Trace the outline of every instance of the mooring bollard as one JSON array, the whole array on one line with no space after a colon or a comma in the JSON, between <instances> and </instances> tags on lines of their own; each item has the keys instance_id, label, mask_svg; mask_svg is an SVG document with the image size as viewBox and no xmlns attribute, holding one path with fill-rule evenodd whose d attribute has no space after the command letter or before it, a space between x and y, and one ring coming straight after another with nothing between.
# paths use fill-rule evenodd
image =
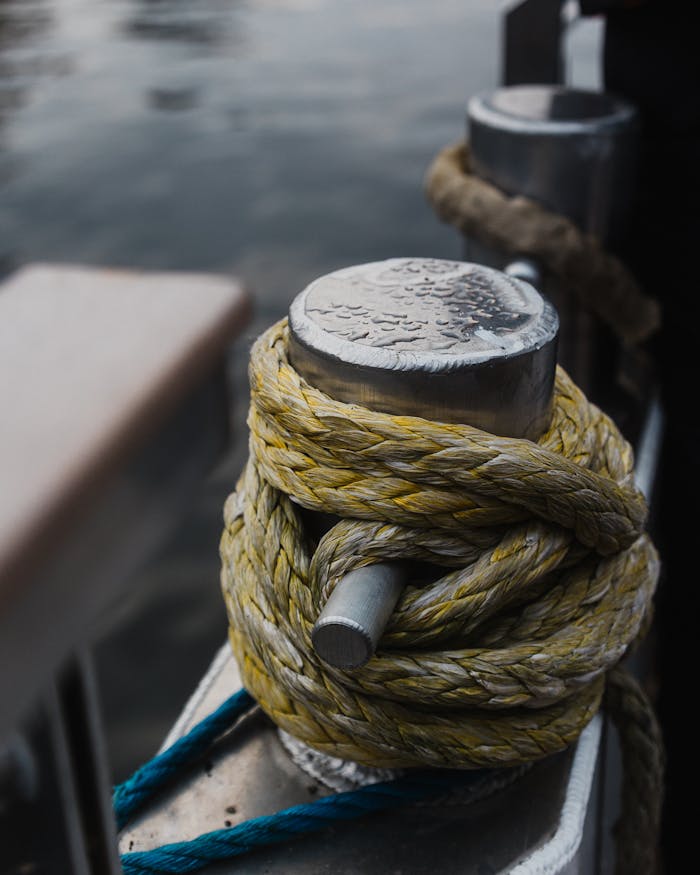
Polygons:
<instances>
[{"instance_id":1,"label":"mooring bollard","mask_svg":"<svg viewBox=\"0 0 700 875\"><path fill-rule=\"evenodd\" d=\"M572 221L581 230L596 237L605 247L613 249L624 236L628 225L635 181L637 136L636 110L629 103L609 94L548 85L526 85L501 88L475 96L468 102L468 131L473 172L510 196L523 196ZM535 285L553 301L561 318L559 360L583 388L591 392L613 365L610 338L571 292L550 279L538 264L533 266L540 276ZM497 251L472 238L466 238L465 255L468 260L503 269L512 274L512 255Z\"/></svg>"},{"instance_id":2,"label":"mooring bollard","mask_svg":"<svg viewBox=\"0 0 700 875\"><path fill-rule=\"evenodd\" d=\"M536 85L502 88L472 97L468 104L469 139L474 172L508 194L525 196L572 220L578 227L596 236L606 244L614 243L623 232L628 218L635 180L636 140L636 111L629 103L609 94L555 86Z\"/></svg>"},{"instance_id":3,"label":"mooring bollard","mask_svg":"<svg viewBox=\"0 0 700 875\"><path fill-rule=\"evenodd\" d=\"M490 268L459 262L430 259L394 259L340 270L316 280L292 302L289 315L290 336L289 355L293 366L307 381L338 400L396 414L471 425L498 435L536 439L548 426L553 391L558 327L557 312L527 283ZM358 667L370 659L411 572L401 562L380 563L353 571L339 581L315 624L312 636L315 649L324 660L340 668Z\"/></svg>"}]
</instances>

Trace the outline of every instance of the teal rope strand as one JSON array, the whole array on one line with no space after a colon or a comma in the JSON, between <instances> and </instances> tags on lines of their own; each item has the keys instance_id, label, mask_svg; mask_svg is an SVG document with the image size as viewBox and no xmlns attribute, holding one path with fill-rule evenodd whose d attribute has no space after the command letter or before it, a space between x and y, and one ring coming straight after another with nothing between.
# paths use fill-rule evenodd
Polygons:
<instances>
[{"instance_id":1,"label":"teal rope strand","mask_svg":"<svg viewBox=\"0 0 700 875\"><path fill-rule=\"evenodd\" d=\"M197 871L211 863L233 858L243 853L321 830L333 822L352 819L431 797L470 783L475 784L491 772L487 770L469 771L438 770L434 771L417 771L396 780L369 785L356 790L321 798L311 803L293 806L273 814L254 818L230 828L216 830L191 840L169 844L146 851L125 853L121 857L124 875L165 875ZM255 700L243 688L165 751L141 767L126 781L115 789L113 799L119 830L162 787L177 777L179 770L203 756L223 733L229 730L238 719L255 705Z\"/></svg>"},{"instance_id":2,"label":"teal rope strand","mask_svg":"<svg viewBox=\"0 0 700 875\"><path fill-rule=\"evenodd\" d=\"M124 875L173 875L197 871L210 863L230 859L255 849L321 830L333 822L352 819L403 805L446 792L466 783L465 773L445 770L419 773L392 781L373 784L356 790L321 798L311 803L294 806L273 814L254 818L233 827L204 834L192 840L169 844L148 851L125 853L121 858ZM483 776L483 772L470 772L471 780Z\"/></svg>"},{"instance_id":3,"label":"teal rope strand","mask_svg":"<svg viewBox=\"0 0 700 875\"><path fill-rule=\"evenodd\" d=\"M161 788L175 777L179 768L190 764L206 753L217 738L230 729L237 719L255 705L255 701L245 689L241 689L224 702L218 709L199 723L188 733L177 741L166 750L142 766L127 780L115 788L113 795L113 803L118 829L122 829L137 810Z\"/></svg>"}]
</instances>

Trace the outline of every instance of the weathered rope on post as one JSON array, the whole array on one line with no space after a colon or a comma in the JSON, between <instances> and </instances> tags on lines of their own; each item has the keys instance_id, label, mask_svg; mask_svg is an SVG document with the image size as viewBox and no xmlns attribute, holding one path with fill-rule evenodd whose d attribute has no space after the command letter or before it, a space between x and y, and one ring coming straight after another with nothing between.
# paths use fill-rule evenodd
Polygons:
<instances>
[{"instance_id":1,"label":"weathered rope on post","mask_svg":"<svg viewBox=\"0 0 700 875\"><path fill-rule=\"evenodd\" d=\"M307 384L286 361L286 321L274 325L256 342L251 359L250 457L237 491L227 500L221 548L223 589L231 621L231 639L246 686L216 711L115 790L114 803L120 826L249 710L256 701L285 730L321 750L371 765L444 767L342 793L159 848L121 855L126 875L187 872L348 819L461 788L480 766L513 766L552 754L574 741L598 708L607 677L607 702L622 736L626 780L621 831L626 851L618 857L618 872L651 871L655 830L659 819L662 758L658 727L639 687L617 665L627 648L644 629L658 574L658 557L643 529L646 505L632 483L632 452L610 419L589 403L561 369L558 373L551 427L538 443L494 437L476 429L378 413L335 401ZM361 669L339 671L318 660L311 646L310 629L337 580L354 567L397 556L443 568L435 583L407 587L376 656ZM305 530L299 505L345 516L316 544Z\"/></svg>"},{"instance_id":2,"label":"weathered rope on post","mask_svg":"<svg viewBox=\"0 0 700 875\"><path fill-rule=\"evenodd\" d=\"M236 493L227 500L221 548L223 589L230 619L230 637L246 687L278 726L317 749L373 766L423 765L470 768L514 765L555 753L574 741L599 707L607 671L617 665L643 623L658 577L658 556L644 530L645 502L632 483L632 451L610 419L588 402L563 371L558 371L552 425L539 442L496 437L470 427L380 413L337 402L306 383L291 367L286 356L286 321L269 329L255 344L251 358L250 456ZM426 586L409 586L398 605L376 656L364 667L344 672L322 663L313 650L309 633L335 582L353 568L392 557L442 565L442 576ZM299 505L345 517L315 545L304 528Z\"/></svg>"},{"instance_id":3,"label":"weathered rope on post","mask_svg":"<svg viewBox=\"0 0 700 875\"><path fill-rule=\"evenodd\" d=\"M621 261L605 251L595 237L582 231L571 221L522 196L510 197L472 172L469 144L460 143L445 148L437 155L427 172L425 183L426 194L439 217L465 233L505 253L536 258L568 287L625 342L632 344L645 340L656 331L660 323L659 304L642 293L633 277Z\"/></svg>"}]
</instances>

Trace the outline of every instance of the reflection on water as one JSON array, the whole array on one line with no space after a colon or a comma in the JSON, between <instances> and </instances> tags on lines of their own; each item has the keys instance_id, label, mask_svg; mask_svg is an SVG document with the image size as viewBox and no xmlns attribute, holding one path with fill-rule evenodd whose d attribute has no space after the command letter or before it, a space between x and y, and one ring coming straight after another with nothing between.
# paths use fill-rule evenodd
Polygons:
<instances>
[{"instance_id":1,"label":"reflection on water","mask_svg":"<svg viewBox=\"0 0 700 875\"><path fill-rule=\"evenodd\" d=\"M51 17L45 0L1 0L0 5L0 52L9 52L18 47L28 38L30 38L39 31L43 30Z\"/></svg>"},{"instance_id":2,"label":"reflection on water","mask_svg":"<svg viewBox=\"0 0 700 875\"><path fill-rule=\"evenodd\" d=\"M406 253L456 254L454 235L434 221L420 190L423 172L437 146L462 134L465 99L474 91L495 83L498 21L490 3L445 0L428 8L418 0L357 0L347 5L328 0L264 0L237 4L226 0L18 0L6 7L27 23L41 15L42 27L0 49L5 65L10 55L46 59L61 69L30 78L5 76L11 87L24 88L23 104L5 114L0 254L18 263L40 258L185 269L236 270L250 280L266 313L276 312L315 273L360 260Z\"/></svg>"},{"instance_id":3,"label":"reflection on water","mask_svg":"<svg viewBox=\"0 0 700 875\"><path fill-rule=\"evenodd\" d=\"M19 0L0 2L0 259L9 265L39 260L235 272L245 278L256 296L257 316L249 336L285 312L291 298L314 276L349 264L401 255L459 256L460 246L453 232L436 221L422 195L422 176L437 148L462 136L466 100L473 92L496 84L499 14L490 0L352 0ZM232 484L236 460L208 485L177 541L139 583L139 599L122 605L99 652L105 704L117 772L122 774L154 748L225 633L223 605L218 590L218 545L223 497ZM245 369L245 343L232 361L238 389L243 383ZM237 408L238 448L244 447L242 403Z\"/></svg>"},{"instance_id":4,"label":"reflection on water","mask_svg":"<svg viewBox=\"0 0 700 875\"><path fill-rule=\"evenodd\" d=\"M194 88L161 87L151 89L148 93L148 100L151 107L156 110L175 111L186 110L194 108L198 101L198 91Z\"/></svg>"},{"instance_id":5,"label":"reflection on water","mask_svg":"<svg viewBox=\"0 0 700 875\"><path fill-rule=\"evenodd\" d=\"M193 0L134 0L137 10L125 21L125 31L132 36L144 38L174 40L180 40L191 43L211 46L229 41L230 37L226 32L227 16L232 4L229 0L210 0L204 3Z\"/></svg>"},{"instance_id":6,"label":"reflection on water","mask_svg":"<svg viewBox=\"0 0 700 875\"><path fill-rule=\"evenodd\" d=\"M32 51L32 42L47 30L51 20L51 15L44 0L1 0L0 5L0 147L2 147L2 130L5 119L23 105L27 93L38 76L55 71L42 55Z\"/></svg>"}]
</instances>

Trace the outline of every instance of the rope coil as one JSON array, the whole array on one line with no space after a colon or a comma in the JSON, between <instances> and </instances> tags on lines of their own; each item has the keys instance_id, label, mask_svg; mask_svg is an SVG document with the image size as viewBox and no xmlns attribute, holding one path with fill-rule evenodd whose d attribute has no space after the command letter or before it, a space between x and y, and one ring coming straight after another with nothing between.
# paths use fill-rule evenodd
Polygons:
<instances>
[{"instance_id":1,"label":"rope coil","mask_svg":"<svg viewBox=\"0 0 700 875\"><path fill-rule=\"evenodd\" d=\"M659 568L657 553L643 529L647 507L632 481L632 451L610 419L587 400L563 371L558 370L551 428L538 442L497 437L469 427L389 415L336 401L307 384L287 362L285 319L260 336L251 353L250 456L236 492L227 500L221 545L223 590L230 621L230 639L247 689L278 726L316 749L372 766L433 766L471 768L514 765L552 754L574 741L599 707L607 671L616 665L639 633L655 589ZM311 628L337 580L354 568L395 557L440 565L435 582L407 587L375 657L361 669L341 671L322 662L311 647ZM300 506L344 517L315 544L304 528Z\"/></svg>"}]
</instances>

